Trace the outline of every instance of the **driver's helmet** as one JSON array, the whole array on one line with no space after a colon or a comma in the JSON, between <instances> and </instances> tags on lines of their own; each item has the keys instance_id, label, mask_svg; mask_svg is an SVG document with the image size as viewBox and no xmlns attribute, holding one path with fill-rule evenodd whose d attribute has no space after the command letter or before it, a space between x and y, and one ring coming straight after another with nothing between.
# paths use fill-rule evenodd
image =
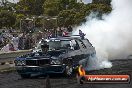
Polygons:
<instances>
[{"instance_id":1,"label":"driver's helmet","mask_svg":"<svg viewBox=\"0 0 132 88\"><path fill-rule=\"evenodd\" d=\"M45 44L42 44L41 47L42 52L46 54L47 53L49 49L49 45Z\"/></svg>"}]
</instances>

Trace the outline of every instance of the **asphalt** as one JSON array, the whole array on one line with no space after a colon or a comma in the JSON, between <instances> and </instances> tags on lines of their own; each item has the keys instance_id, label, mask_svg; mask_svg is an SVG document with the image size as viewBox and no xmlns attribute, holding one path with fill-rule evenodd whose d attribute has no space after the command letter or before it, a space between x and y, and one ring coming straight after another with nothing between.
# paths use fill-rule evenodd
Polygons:
<instances>
[{"instance_id":1,"label":"asphalt","mask_svg":"<svg viewBox=\"0 0 132 88\"><path fill-rule=\"evenodd\" d=\"M33 78L27 79L23 79L16 73L18 72L7 72L9 73L5 72L7 73L0 73L0 88L49 88L46 85L46 78L44 77ZM130 83L123 83L113 84L115 83L111 84L110 83L104 84L82 84L84 85L77 84L76 78L75 77L69 78L57 76L58 77L55 76L51 77L50 78L50 87L53 88L132 88L132 84L131 80ZM113 66L112 68L99 70L87 72L87 74L126 74L130 75L132 81L132 60L130 59L123 59L121 60L113 60L112 62Z\"/></svg>"}]
</instances>

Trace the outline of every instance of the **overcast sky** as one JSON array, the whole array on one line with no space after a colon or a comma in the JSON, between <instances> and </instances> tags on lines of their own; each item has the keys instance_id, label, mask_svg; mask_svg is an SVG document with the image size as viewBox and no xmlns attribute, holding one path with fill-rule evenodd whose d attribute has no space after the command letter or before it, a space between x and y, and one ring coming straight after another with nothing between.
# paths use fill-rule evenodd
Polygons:
<instances>
[{"instance_id":1,"label":"overcast sky","mask_svg":"<svg viewBox=\"0 0 132 88\"><path fill-rule=\"evenodd\" d=\"M92 0L82 0L85 4L92 2ZM20 0L9 0L7 1L14 2L18 2ZM79 1L81 0L79 0L77 0Z\"/></svg>"}]
</instances>

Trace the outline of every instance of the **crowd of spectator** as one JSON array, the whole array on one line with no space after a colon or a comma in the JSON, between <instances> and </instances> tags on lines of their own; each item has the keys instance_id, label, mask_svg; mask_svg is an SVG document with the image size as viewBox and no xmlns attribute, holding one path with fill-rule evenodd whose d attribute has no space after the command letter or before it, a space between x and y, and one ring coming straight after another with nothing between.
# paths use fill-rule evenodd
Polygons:
<instances>
[{"instance_id":1,"label":"crowd of spectator","mask_svg":"<svg viewBox=\"0 0 132 88\"><path fill-rule=\"evenodd\" d=\"M14 51L18 50L31 49L33 45L33 42L32 35L28 34L30 33L26 34L14 31L8 31L2 30L2 32L0 34L0 47L1 51Z\"/></svg>"},{"instance_id":2,"label":"crowd of spectator","mask_svg":"<svg viewBox=\"0 0 132 88\"><path fill-rule=\"evenodd\" d=\"M40 31L39 31L35 33L27 32L29 33L25 32L20 32L12 30L4 30L0 31L0 51L6 51L4 52L10 51L25 50L31 49L43 38L48 38L62 36L66 36L70 34L71 34L72 30L72 28L70 25L68 28L60 27L62 28L58 27L57 29L53 29L49 31L44 32Z\"/></svg>"}]
</instances>

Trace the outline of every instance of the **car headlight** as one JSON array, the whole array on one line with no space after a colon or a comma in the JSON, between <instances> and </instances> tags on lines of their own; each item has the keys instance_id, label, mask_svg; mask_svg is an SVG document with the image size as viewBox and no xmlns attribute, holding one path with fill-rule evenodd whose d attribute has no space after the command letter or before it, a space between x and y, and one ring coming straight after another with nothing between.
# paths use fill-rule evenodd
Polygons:
<instances>
[{"instance_id":1,"label":"car headlight","mask_svg":"<svg viewBox=\"0 0 132 88\"><path fill-rule=\"evenodd\" d=\"M22 65L20 60L18 60L16 64L17 65L19 66Z\"/></svg>"},{"instance_id":2,"label":"car headlight","mask_svg":"<svg viewBox=\"0 0 132 88\"><path fill-rule=\"evenodd\" d=\"M15 63L17 66L21 66L26 65L26 61L24 60L16 60Z\"/></svg>"},{"instance_id":3,"label":"car headlight","mask_svg":"<svg viewBox=\"0 0 132 88\"><path fill-rule=\"evenodd\" d=\"M22 65L26 65L26 61L24 60L22 60L21 63Z\"/></svg>"},{"instance_id":4,"label":"car headlight","mask_svg":"<svg viewBox=\"0 0 132 88\"><path fill-rule=\"evenodd\" d=\"M51 62L51 64L61 64L61 61L58 59L52 59Z\"/></svg>"}]
</instances>

